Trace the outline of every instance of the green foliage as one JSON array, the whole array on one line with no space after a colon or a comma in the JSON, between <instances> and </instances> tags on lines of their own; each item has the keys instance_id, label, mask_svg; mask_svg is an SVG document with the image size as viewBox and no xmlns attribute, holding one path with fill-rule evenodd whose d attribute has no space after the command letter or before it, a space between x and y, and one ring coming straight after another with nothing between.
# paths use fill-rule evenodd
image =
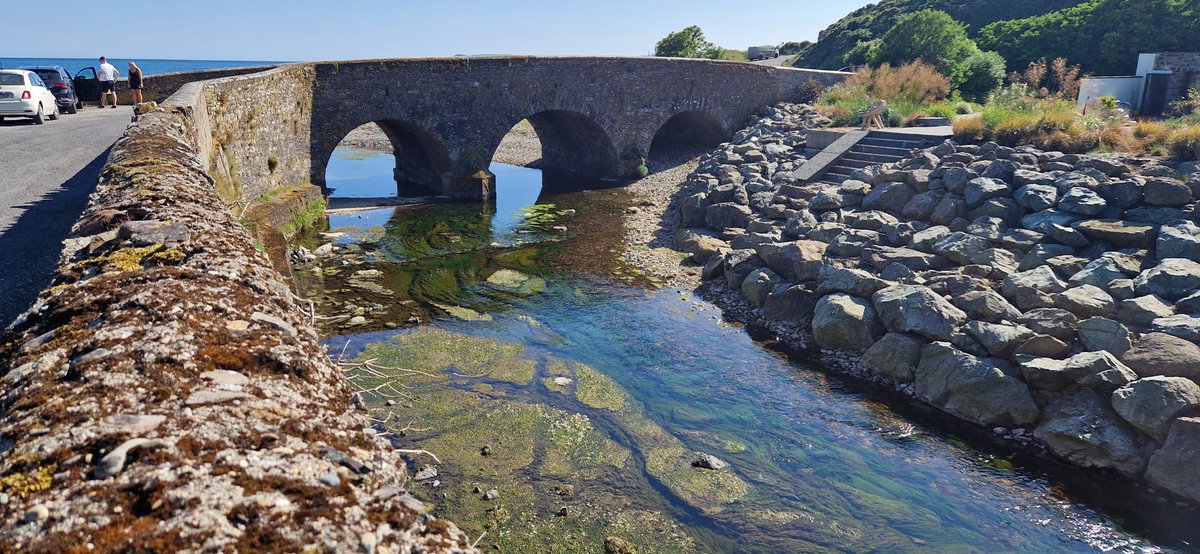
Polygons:
<instances>
[{"instance_id":1,"label":"green foliage","mask_svg":"<svg viewBox=\"0 0 1200 554\"><path fill-rule=\"evenodd\" d=\"M267 160L267 164L269 172L273 173L277 169L279 162L278 158L275 156L269 156Z\"/></svg>"},{"instance_id":2,"label":"green foliage","mask_svg":"<svg viewBox=\"0 0 1200 554\"><path fill-rule=\"evenodd\" d=\"M992 22L981 29L978 38L981 47L997 51L1018 68L1044 57L1062 57L1082 63L1086 71L1103 74L1129 74L1135 69L1138 54L1146 52L1196 51L1196 37L1200 35L1200 4L1194 0L1090 0L1068 8L1022 19Z\"/></svg>"},{"instance_id":3,"label":"green foliage","mask_svg":"<svg viewBox=\"0 0 1200 554\"><path fill-rule=\"evenodd\" d=\"M859 42L843 56L843 62L849 66L866 64L872 61L878 57L881 39L874 39L872 40Z\"/></svg>"},{"instance_id":4,"label":"green foliage","mask_svg":"<svg viewBox=\"0 0 1200 554\"><path fill-rule=\"evenodd\" d=\"M806 48L811 47L814 43L810 41L802 41L800 42L791 41L783 43L779 48L780 55L795 55L800 53Z\"/></svg>"},{"instance_id":5,"label":"green foliage","mask_svg":"<svg viewBox=\"0 0 1200 554\"><path fill-rule=\"evenodd\" d=\"M922 10L904 17L884 35L870 57L870 61L877 64L886 63L897 65L920 60L932 65L936 70L945 75L952 75L962 63L977 50L974 42L969 38L963 25L944 12L933 10Z\"/></svg>"},{"instance_id":6,"label":"green foliage","mask_svg":"<svg viewBox=\"0 0 1200 554\"><path fill-rule=\"evenodd\" d=\"M1004 58L994 52L977 51L969 56L957 69L953 79L955 88L964 99L977 102L982 101L991 93L1003 85L1006 74L1006 67Z\"/></svg>"},{"instance_id":7,"label":"green foliage","mask_svg":"<svg viewBox=\"0 0 1200 554\"><path fill-rule=\"evenodd\" d=\"M701 58L716 59L720 54L720 48L705 39L703 31L697 26L693 25L676 32L670 33L656 44L654 55L660 57Z\"/></svg>"},{"instance_id":8,"label":"green foliage","mask_svg":"<svg viewBox=\"0 0 1200 554\"><path fill-rule=\"evenodd\" d=\"M738 50L718 48L717 53L714 59L734 61L749 61L749 59L746 51L742 50Z\"/></svg>"},{"instance_id":9,"label":"green foliage","mask_svg":"<svg viewBox=\"0 0 1200 554\"><path fill-rule=\"evenodd\" d=\"M636 169L636 174L638 178L642 178L646 177L649 173L649 169L646 164L640 164Z\"/></svg>"},{"instance_id":10,"label":"green foliage","mask_svg":"<svg viewBox=\"0 0 1200 554\"><path fill-rule=\"evenodd\" d=\"M974 37L980 29L992 22L1023 18L1048 13L1079 4L1084 0L882 0L852 12L820 33L818 42L802 50L793 66L827 69L838 69L847 65L844 61L846 54L858 44L882 37L903 16L925 9L942 10L966 26L969 33Z\"/></svg>"}]
</instances>

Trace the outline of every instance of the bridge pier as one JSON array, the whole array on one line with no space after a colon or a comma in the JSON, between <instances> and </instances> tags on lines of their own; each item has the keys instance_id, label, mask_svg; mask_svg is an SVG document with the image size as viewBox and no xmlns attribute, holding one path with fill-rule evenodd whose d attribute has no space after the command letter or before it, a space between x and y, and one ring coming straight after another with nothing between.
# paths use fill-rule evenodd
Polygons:
<instances>
[{"instance_id":1,"label":"bridge pier","mask_svg":"<svg viewBox=\"0 0 1200 554\"><path fill-rule=\"evenodd\" d=\"M459 175L449 172L443 173L442 178L441 194L460 200L487 200L494 197L496 181L495 175L486 169L482 169L468 175Z\"/></svg>"}]
</instances>

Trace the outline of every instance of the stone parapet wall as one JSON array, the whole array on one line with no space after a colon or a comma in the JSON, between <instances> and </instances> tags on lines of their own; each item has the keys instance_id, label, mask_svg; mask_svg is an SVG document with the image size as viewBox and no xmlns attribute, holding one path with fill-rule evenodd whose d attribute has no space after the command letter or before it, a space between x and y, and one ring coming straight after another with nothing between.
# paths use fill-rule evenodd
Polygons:
<instances>
[{"instance_id":1,"label":"stone parapet wall","mask_svg":"<svg viewBox=\"0 0 1200 554\"><path fill-rule=\"evenodd\" d=\"M54 284L2 335L0 353L0 549L7 552L92 551L194 551L471 552L467 539L452 523L425 515L424 505L404 491L406 462L387 441L363 431L372 424L336 365L324 354L308 316L218 195L198 136L248 112L207 113L207 105L175 106L143 115L114 146L96 191L66 244ZM226 88L217 83L210 89L190 87L183 95L212 100ZM256 85L268 85L251 79L242 98L251 99Z\"/></svg>"},{"instance_id":2,"label":"stone parapet wall","mask_svg":"<svg viewBox=\"0 0 1200 554\"><path fill-rule=\"evenodd\" d=\"M249 67L170 73L146 76L143 80L143 101L149 101L162 102L176 92L184 85L191 82L260 72L270 69L275 66L253 66ZM128 78L122 78L117 81L118 103L129 106L133 103L131 91L128 86ZM123 74L127 73L127 68L123 67L118 68Z\"/></svg>"}]
</instances>

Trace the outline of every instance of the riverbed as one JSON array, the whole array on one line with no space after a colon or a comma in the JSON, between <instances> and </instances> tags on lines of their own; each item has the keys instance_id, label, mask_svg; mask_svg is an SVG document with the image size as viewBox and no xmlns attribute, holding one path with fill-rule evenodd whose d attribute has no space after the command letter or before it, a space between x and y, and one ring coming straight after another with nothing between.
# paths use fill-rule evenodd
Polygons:
<instances>
[{"instance_id":1,"label":"riverbed","mask_svg":"<svg viewBox=\"0 0 1200 554\"><path fill-rule=\"evenodd\" d=\"M726 322L716 307L664 278L628 263L622 222L634 201L626 191L579 181L575 192L543 193L541 171L495 163L498 197L495 202L394 207L329 215L328 227L303 239L310 249L331 243L333 253L295 271L298 292L315 301L317 320L332 356L342 361L377 420L371 432L387 434L399 448L426 450L436 456L412 455L413 491L487 547L507 552L604 552L632 545L642 552L765 552L932 551L971 552L1158 551L1151 528L1081 502L1078 485L1066 485L1037 466L909 414L896 402L842 381L756 341L746 329ZM379 197L394 189L391 154L344 150L330 163L329 184L341 194Z\"/></svg>"}]
</instances>

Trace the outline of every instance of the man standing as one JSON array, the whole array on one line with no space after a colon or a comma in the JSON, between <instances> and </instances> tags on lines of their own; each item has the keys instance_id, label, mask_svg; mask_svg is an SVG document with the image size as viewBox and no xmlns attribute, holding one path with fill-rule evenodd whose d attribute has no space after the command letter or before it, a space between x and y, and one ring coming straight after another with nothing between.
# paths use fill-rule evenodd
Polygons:
<instances>
[{"instance_id":1,"label":"man standing","mask_svg":"<svg viewBox=\"0 0 1200 554\"><path fill-rule=\"evenodd\" d=\"M98 73L101 97L100 102L100 107L104 108L108 94L111 94L112 100L111 108L115 109L117 106L116 81L120 75L118 70L112 65L107 62L106 57L101 56L99 60L100 63Z\"/></svg>"}]
</instances>

